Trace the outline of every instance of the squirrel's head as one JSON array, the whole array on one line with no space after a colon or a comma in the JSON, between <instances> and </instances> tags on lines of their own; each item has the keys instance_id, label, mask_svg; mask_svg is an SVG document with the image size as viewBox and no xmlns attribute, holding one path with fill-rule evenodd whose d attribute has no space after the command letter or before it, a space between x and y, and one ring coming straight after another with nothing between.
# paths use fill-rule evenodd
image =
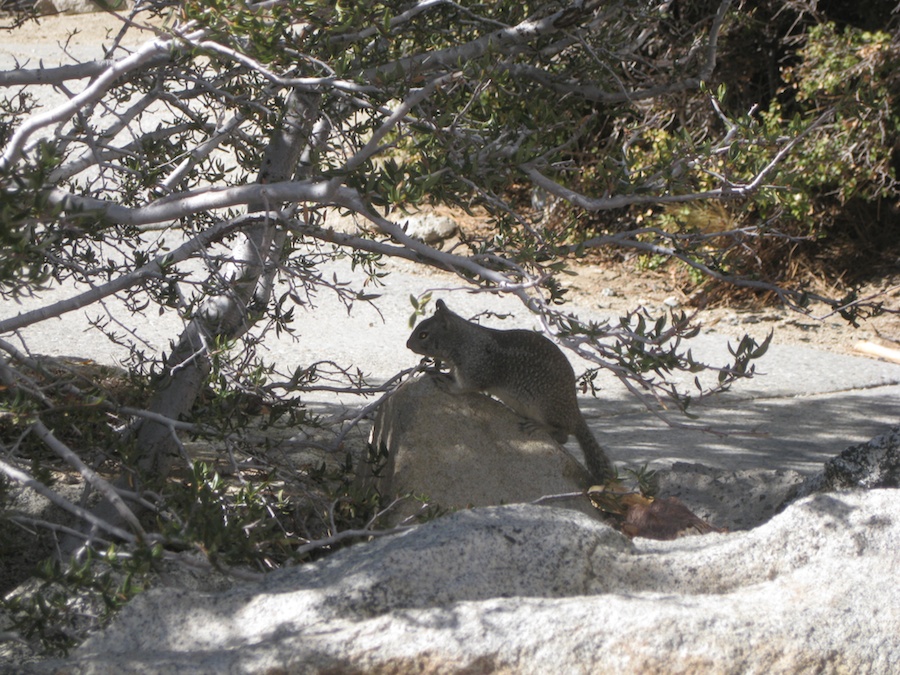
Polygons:
<instances>
[{"instance_id":1,"label":"squirrel's head","mask_svg":"<svg viewBox=\"0 0 900 675\"><path fill-rule=\"evenodd\" d=\"M449 319L453 314L442 300L438 299L436 303L434 315L420 322L413 331L406 344L407 348L416 353L421 355L437 357L441 356L438 336L444 333Z\"/></svg>"}]
</instances>

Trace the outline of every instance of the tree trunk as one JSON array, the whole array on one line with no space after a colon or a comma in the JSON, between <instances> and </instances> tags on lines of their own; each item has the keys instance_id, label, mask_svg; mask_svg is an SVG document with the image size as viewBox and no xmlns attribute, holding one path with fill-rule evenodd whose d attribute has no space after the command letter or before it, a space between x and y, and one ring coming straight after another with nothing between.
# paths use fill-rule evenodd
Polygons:
<instances>
[{"instance_id":1,"label":"tree trunk","mask_svg":"<svg viewBox=\"0 0 900 675\"><path fill-rule=\"evenodd\" d=\"M196 312L165 361L163 373L148 406L149 410L170 419L178 419L190 412L210 372L210 346L218 339L235 339L246 333L253 325L255 317L268 302L272 287L271 278L281 259L284 237L275 220L261 215L260 221L243 231L233 249L233 260L216 274L212 286L225 288L220 294L208 297ZM291 179L301 158L311 159L316 149L314 127L319 114L319 96L293 91L288 96L282 124L275 131L265 151L257 182L272 183ZM116 487L139 491L142 479L163 480L169 475L173 461L180 453L178 440L173 429L161 422L144 419L136 431L138 477L123 475L115 483ZM120 518L109 502L103 501L94 512L106 521L118 524ZM283 205L259 202L247 205L249 213L278 209ZM85 542L72 539L63 545L63 553L70 554Z\"/></svg>"}]
</instances>

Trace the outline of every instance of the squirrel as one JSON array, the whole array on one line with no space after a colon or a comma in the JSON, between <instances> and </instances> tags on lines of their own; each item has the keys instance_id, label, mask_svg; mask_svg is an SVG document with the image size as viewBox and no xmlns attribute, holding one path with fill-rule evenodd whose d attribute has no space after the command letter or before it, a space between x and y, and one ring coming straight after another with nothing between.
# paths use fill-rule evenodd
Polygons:
<instances>
[{"instance_id":1,"label":"squirrel","mask_svg":"<svg viewBox=\"0 0 900 675\"><path fill-rule=\"evenodd\" d=\"M411 351L450 364L450 393L488 392L518 414L544 427L557 442L564 444L571 433L575 436L584 453L588 469L594 478L602 483L614 478L613 466L590 430L578 406L574 370L560 348L542 334L527 330L497 330L475 324L450 311L442 300L437 300L435 315L424 320L415 327L406 345Z\"/></svg>"}]
</instances>

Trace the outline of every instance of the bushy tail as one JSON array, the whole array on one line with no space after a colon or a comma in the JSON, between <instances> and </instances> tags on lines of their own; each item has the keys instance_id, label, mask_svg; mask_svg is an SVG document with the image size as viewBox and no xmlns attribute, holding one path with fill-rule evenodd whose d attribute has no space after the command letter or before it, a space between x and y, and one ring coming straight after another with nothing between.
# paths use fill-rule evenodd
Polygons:
<instances>
[{"instance_id":1,"label":"bushy tail","mask_svg":"<svg viewBox=\"0 0 900 675\"><path fill-rule=\"evenodd\" d=\"M615 472L612 464L604 450L596 440L582 416L574 430L574 434L584 454L587 467L595 480L602 484L614 478Z\"/></svg>"}]
</instances>

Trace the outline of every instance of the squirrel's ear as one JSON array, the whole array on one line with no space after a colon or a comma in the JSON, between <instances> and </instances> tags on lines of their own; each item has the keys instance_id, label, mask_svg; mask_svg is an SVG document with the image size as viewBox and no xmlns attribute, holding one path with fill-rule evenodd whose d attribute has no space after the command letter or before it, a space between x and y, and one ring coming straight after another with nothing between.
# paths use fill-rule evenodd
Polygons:
<instances>
[{"instance_id":1,"label":"squirrel's ear","mask_svg":"<svg viewBox=\"0 0 900 675\"><path fill-rule=\"evenodd\" d=\"M436 312L443 312L448 311L446 306L443 300L439 298L436 302Z\"/></svg>"}]
</instances>

